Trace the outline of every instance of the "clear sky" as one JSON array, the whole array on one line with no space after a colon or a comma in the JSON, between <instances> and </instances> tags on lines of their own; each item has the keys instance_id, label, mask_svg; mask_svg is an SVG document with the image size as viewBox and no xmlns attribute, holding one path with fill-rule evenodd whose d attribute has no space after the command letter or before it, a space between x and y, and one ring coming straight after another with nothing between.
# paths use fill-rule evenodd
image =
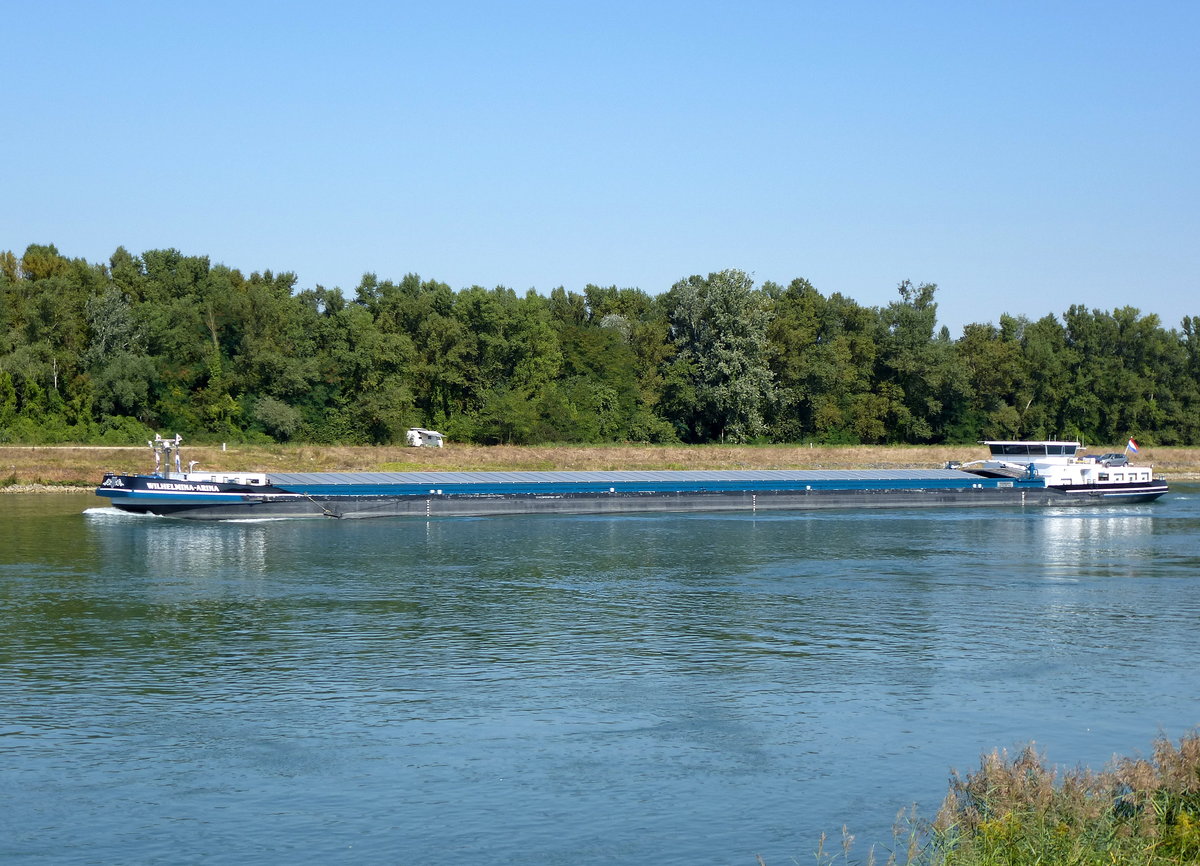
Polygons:
<instances>
[{"instance_id":1,"label":"clear sky","mask_svg":"<svg viewBox=\"0 0 1200 866\"><path fill-rule=\"evenodd\" d=\"M891 302L901 279L938 283L939 318L957 336L968 321L996 322L1003 312L1038 318L1078 303L1106 310L1130 304L1176 328L1183 315L1200 315L1200 2L674 2L64 2L7 2L0 13L0 165L0 250L52 242L66 255L102 262L121 244L134 253L168 246L243 270L294 270L300 288L341 286L350 296L364 271L395 280L411 272L452 285L581 290L587 284L635 286L655 295L689 275L739 267L761 281L807 277L824 295L839 292L869 306Z\"/></svg>"}]
</instances>

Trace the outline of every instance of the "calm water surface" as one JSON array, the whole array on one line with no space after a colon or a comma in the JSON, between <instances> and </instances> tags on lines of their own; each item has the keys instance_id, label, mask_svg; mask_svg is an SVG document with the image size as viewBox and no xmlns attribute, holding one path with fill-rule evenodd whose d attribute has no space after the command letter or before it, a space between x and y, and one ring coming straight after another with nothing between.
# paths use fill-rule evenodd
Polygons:
<instances>
[{"instance_id":1,"label":"calm water surface","mask_svg":"<svg viewBox=\"0 0 1200 866\"><path fill-rule=\"evenodd\" d=\"M934 510L743 516L553 517L201 524L117 515L89 496L0 496L0 862L143 863L737 864L809 862L819 834L848 824L861 841L888 844L893 815L908 804L935 812L951 768L972 769L983 751L1035 741L1054 763L1103 765L1114 754L1145 754L1157 733L1177 738L1200 723L1200 490L1183 488L1156 504L1092 510Z\"/></svg>"}]
</instances>

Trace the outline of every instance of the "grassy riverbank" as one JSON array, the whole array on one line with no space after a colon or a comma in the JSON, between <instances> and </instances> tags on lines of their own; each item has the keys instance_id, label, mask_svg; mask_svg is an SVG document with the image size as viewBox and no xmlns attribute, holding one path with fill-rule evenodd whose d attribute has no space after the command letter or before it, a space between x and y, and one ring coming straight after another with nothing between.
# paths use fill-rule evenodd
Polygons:
<instances>
[{"instance_id":1,"label":"grassy riverbank","mask_svg":"<svg viewBox=\"0 0 1200 866\"><path fill-rule=\"evenodd\" d=\"M983 459L987 450L979 446L676 446L622 445L598 446L482 446L454 444L442 449L421 449L398 446L234 445L223 451L220 446L184 446L182 459L198 461L200 468L236 471L423 471L731 469L798 469L935 468L951 460ZM94 487L106 471L146 472L154 463L147 446L0 446L0 489ZM1200 480L1200 448L1145 447L1138 460L1150 464L1173 480ZM1121 450L1121 446L1091 448L1092 453Z\"/></svg>"},{"instance_id":2,"label":"grassy riverbank","mask_svg":"<svg viewBox=\"0 0 1200 866\"><path fill-rule=\"evenodd\" d=\"M964 776L955 773L939 815L930 826L902 814L897 823L894 851L890 857L870 850L860 856L846 830L841 839L831 842L823 838L814 859L818 866L846 866L850 864L903 863L909 866L1115 866L1177 866L1200 863L1200 734L1191 733L1176 744L1165 738L1157 739L1149 759L1120 758L1102 773L1083 768L1061 771L1051 766L1030 746L1014 756L998 752L983 756L979 769Z\"/></svg>"}]
</instances>

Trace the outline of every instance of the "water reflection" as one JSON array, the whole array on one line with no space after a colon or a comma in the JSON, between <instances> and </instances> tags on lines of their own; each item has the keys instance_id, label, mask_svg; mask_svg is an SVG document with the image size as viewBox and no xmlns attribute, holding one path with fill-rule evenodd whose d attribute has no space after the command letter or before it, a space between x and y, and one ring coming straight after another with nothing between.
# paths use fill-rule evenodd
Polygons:
<instances>
[{"instance_id":1,"label":"water reflection","mask_svg":"<svg viewBox=\"0 0 1200 866\"><path fill-rule=\"evenodd\" d=\"M139 563L149 573L188 578L210 578L215 570L249 574L265 572L267 567L267 541L266 526L255 523L209 523L131 515L113 509L97 508L85 512L89 533L106 556Z\"/></svg>"},{"instance_id":2,"label":"water reflection","mask_svg":"<svg viewBox=\"0 0 1200 866\"><path fill-rule=\"evenodd\" d=\"M1137 573L1140 566L1153 559L1154 550L1150 540L1154 519L1147 514L1104 515L1050 514L1040 524L1042 530L1039 542L1047 563L1047 574L1051 576L1079 576L1085 574L1100 576Z\"/></svg>"}]
</instances>

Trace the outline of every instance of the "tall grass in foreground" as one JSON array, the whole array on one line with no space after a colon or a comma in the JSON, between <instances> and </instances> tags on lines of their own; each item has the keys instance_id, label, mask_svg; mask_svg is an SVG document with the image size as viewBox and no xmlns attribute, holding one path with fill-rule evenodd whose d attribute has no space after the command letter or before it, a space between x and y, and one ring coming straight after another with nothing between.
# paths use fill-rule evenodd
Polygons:
<instances>
[{"instance_id":1,"label":"tall grass in foreground","mask_svg":"<svg viewBox=\"0 0 1200 866\"><path fill-rule=\"evenodd\" d=\"M1083 768L1059 772L1029 745L1012 758L1005 751L983 756L979 770L965 775L953 773L948 794L932 824L920 823L914 814L901 814L895 827L893 850L883 859L873 850L856 860L852 838L845 829L830 853L824 835L814 856L818 866L885 863L912 866L1094 866L1124 864L1143 866L1175 866L1200 863L1200 732L1184 736L1177 746L1164 737L1155 741L1151 759L1118 759L1102 773Z\"/></svg>"}]
</instances>

